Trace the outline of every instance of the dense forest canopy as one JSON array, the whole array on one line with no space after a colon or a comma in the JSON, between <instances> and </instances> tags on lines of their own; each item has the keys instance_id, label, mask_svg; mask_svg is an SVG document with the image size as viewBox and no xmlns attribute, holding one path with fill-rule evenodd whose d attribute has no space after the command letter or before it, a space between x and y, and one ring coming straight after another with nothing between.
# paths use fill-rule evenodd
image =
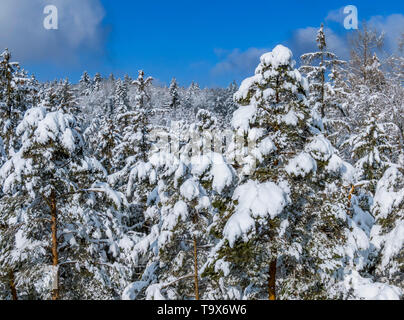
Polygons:
<instances>
[{"instance_id":1,"label":"dense forest canopy","mask_svg":"<svg viewBox=\"0 0 404 320\"><path fill-rule=\"evenodd\" d=\"M153 79L140 70L136 79L126 76L122 79L84 72L78 85L65 80L40 83L12 59L12 54L6 49L0 57L0 299L396 299L403 298L404 282L404 34L399 40L398 53L382 56L383 36L366 25L351 38L351 58L346 62L329 50L323 26L317 31L318 50L295 58L289 49L280 45L262 56L254 74L238 86L234 81L226 88L201 88L194 81L188 88L180 87L174 77L168 87L153 85Z\"/></svg>"}]
</instances>

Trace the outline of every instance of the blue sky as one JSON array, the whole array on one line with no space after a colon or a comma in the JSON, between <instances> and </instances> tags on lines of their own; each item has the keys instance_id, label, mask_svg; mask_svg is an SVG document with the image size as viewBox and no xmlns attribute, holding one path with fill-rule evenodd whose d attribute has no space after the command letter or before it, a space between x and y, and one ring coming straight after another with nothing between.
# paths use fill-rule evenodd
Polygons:
<instances>
[{"instance_id":1,"label":"blue sky","mask_svg":"<svg viewBox=\"0 0 404 320\"><path fill-rule=\"evenodd\" d=\"M188 86L193 79L203 86L225 86L234 79L239 81L253 72L260 54L271 49L278 43L289 45L296 55L313 48L313 35L321 22L325 22L331 45L341 56L347 55L345 40L348 33L342 26L343 17L341 9L347 5L357 5L360 20L369 21L389 35L388 44L393 48L396 35L404 30L404 5L402 1L393 0L375 1L285 1L257 0L186 1L86 0L2 0L0 14L0 47L9 47L22 65L41 80L50 80L67 76L74 82L78 80L83 70L87 70L91 75L98 71L106 76L112 72L120 77L127 73L134 77L139 69L144 69L147 75L153 76L157 82L166 83L173 77L177 78L181 85ZM46 30L42 27L43 9L46 4L56 4L59 16L59 30Z\"/></svg>"}]
</instances>

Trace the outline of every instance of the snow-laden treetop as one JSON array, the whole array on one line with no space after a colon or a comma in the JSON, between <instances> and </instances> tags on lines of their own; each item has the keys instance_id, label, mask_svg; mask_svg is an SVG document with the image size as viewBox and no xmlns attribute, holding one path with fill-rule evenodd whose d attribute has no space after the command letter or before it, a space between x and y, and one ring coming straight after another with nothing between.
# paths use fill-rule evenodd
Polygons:
<instances>
[{"instance_id":1,"label":"snow-laden treetop","mask_svg":"<svg viewBox=\"0 0 404 320\"><path fill-rule=\"evenodd\" d=\"M261 67L263 66L265 67L272 66L276 69L280 66L290 65L293 67L295 66L295 62L293 59L293 55L292 51L288 48L282 45L278 45L272 50L274 51L263 54L260 58L260 64L257 69L255 73L259 73Z\"/></svg>"},{"instance_id":2,"label":"snow-laden treetop","mask_svg":"<svg viewBox=\"0 0 404 320\"><path fill-rule=\"evenodd\" d=\"M276 77L280 75L282 69L286 72L287 78L283 80L282 86L284 90L289 90L294 93L301 91L309 92L308 82L295 67L296 63L293 59L293 55L290 49L282 45L278 45L270 52L263 54L260 58L260 62L255 71L255 75L244 80L241 84L239 89L234 96L235 101L242 105L247 105L251 104L255 101L265 100L269 100L275 95L275 91L271 88L264 89L262 95L256 96L257 90L257 88L263 88L273 81Z\"/></svg>"}]
</instances>

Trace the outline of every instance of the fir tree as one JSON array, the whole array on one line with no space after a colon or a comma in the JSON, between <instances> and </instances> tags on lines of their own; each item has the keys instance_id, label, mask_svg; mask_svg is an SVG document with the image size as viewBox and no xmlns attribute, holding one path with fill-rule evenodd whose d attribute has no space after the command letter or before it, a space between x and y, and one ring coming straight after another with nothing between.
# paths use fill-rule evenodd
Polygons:
<instances>
[{"instance_id":1,"label":"fir tree","mask_svg":"<svg viewBox=\"0 0 404 320\"><path fill-rule=\"evenodd\" d=\"M17 133L21 135L22 147L0 170L1 179L5 195L1 200L2 208L7 208L4 221L9 224L7 228L12 234L14 241L1 256L2 265L7 266L7 270L16 270L16 278L22 293L29 299L58 299L103 298L116 296L116 284L111 283L113 275L127 273L127 278L131 278L130 271L120 263L121 259L114 235L118 237L123 233L124 214L117 215L116 210L124 205L124 197L101 182L105 175L105 169L94 159L86 156L83 141L80 135L75 129L75 120L73 116L58 111L49 113L43 108L32 108L27 113L17 129Z\"/></svg>"},{"instance_id":2,"label":"fir tree","mask_svg":"<svg viewBox=\"0 0 404 320\"><path fill-rule=\"evenodd\" d=\"M404 162L404 158L401 154L401 162L397 165L392 165L387 169L377 185L372 210L376 220L371 233L371 240L374 247L372 266L375 270L375 275L377 280L388 284L397 286L396 290L398 293L403 286L404 281L402 276L404 265L403 259L404 251L404 239L403 235L404 225L404 170L403 166Z\"/></svg>"},{"instance_id":3,"label":"fir tree","mask_svg":"<svg viewBox=\"0 0 404 320\"><path fill-rule=\"evenodd\" d=\"M85 95L85 96L89 95L91 86L92 86L91 79L87 71L84 71L79 81L80 87L81 95Z\"/></svg>"},{"instance_id":4,"label":"fir tree","mask_svg":"<svg viewBox=\"0 0 404 320\"><path fill-rule=\"evenodd\" d=\"M32 86L36 83L32 83L24 71L21 70L19 64L11 61L11 53L6 49L0 56L1 59L0 64L0 141L2 152L2 160L0 160L0 164L19 147L16 137L15 130L25 111L30 108L35 101L36 89Z\"/></svg>"},{"instance_id":5,"label":"fir tree","mask_svg":"<svg viewBox=\"0 0 404 320\"><path fill-rule=\"evenodd\" d=\"M180 102L178 90L179 90L178 85L175 78L173 78L170 84L169 90L170 98L171 99L170 102L169 107L173 110L177 110L180 104Z\"/></svg>"},{"instance_id":6,"label":"fir tree","mask_svg":"<svg viewBox=\"0 0 404 320\"><path fill-rule=\"evenodd\" d=\"M94 77L93 82L93 87L95 91L99 91L101 88L102 78L100 74L100 73L97 72Z\"/></svg>"},{"instance_id":7,"label":"fir tree","mask_svg":"<svg viewBox=\"0 0 404 320\"><path fill-rule=\"evenodd\" d=\"M310 109L306 101L307 82L294 67L291 50L279 45L273 51L262 56L255 76L244 80L235 96L236 101L242 105L234 114L233 122L238 138L233 146L232 157L239 168L240 183L232 196L233 204L227 206L221 216L224 221L219 220L213 228L223 238L212 252L212 257L205 272L210 275L214 269L223 277L216 278L222 291L229 291L229 298L264 298L274 299L278 296L328 296L328 288L321 288L322 276L331 281L338 269L342 267L342 247L335 244L343 242L348 229L344 204L339 198L324 202L325 196L333 190L338 190L342 183L339 171L346 165L337 155L329 142L322 135L316 136L310 125ZM328 221L329 227L337 233L325 230L324 221ZM322 179L328 179L326 184L317 184ZM308 225L313 226L317 233L310 229ZM331 161L339 164L331 165Z\"/></svg>"},{"instance_id":8,"label":"fir tree","mask_svg":"<svg viewBox=\"0 0 404 320\"><path fill-rule=\"evenodd\" d=\"M345 64L345 62L338 59L338 57L333 53L328 51L323 23L317 34L316 40L319 51L302 55L301 58L303 65L300 69L307 76L310 86L310 102L314 107L315 109L319 110L322 118L325 118L327 109L336 107L335 104L334 90L332 84L327 81L327 79L333 71ZM336 74L334 73L332 78L335 81Z\"/></svg>"}]
</instances>

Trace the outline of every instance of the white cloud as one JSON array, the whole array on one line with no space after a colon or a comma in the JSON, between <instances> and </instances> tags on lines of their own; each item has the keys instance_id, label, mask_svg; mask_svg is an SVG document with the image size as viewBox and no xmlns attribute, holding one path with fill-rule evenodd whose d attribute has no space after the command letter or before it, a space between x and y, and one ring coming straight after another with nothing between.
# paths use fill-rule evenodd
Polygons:
<instances>
[{"instance_id":1,"label":"white cloud","mask_svg":"<svg viewBox=\"0 0 404 320\"><path fill-rule=\"evenodd\" d=\"M232 74L230 75L236 76L245 75L253 73L257 65L258 65L260 56L265 53L269 51L269 49L250 48L242 52L240 49L235 49L230 52L225 51L221 49L216 49L215 52L218 56L222 57L222 60L216 64L212 70L212 74L215 75Z\"/></svg>"},{"instance_id":2,"label":"white cloud","mask_svg":"<svg viewBox=\"0 0 404 320\"><path fill-rule=\"evenodd\" d=\"M344 8L346 7L341 7L341 8L330 11L325 19L325 21L331 21L335 22L340 23L342 24L346 16L345 14L344 16Z\"/></svg>"},{"instance_id":3,"label":"white cloud","mask_svg":"<svg viewBox=\"0 0 404 320\"><path fill-rule=\"evenodd\" d=\"M99 0L55 0L51 2L44 0L1 0L0 9L0 50L8 47L16 59L20 59L25 62L41 62L50 60L54 62L64 63L77 60L82 53L89 51L98 51L102 49L105 35L101 25L104 14L104 10ZM46 30L43 25L43 21L46 16L43 12L45 6L50 4L55 5L58 10L59 30Z\"/></svg>"}]
</instances>

